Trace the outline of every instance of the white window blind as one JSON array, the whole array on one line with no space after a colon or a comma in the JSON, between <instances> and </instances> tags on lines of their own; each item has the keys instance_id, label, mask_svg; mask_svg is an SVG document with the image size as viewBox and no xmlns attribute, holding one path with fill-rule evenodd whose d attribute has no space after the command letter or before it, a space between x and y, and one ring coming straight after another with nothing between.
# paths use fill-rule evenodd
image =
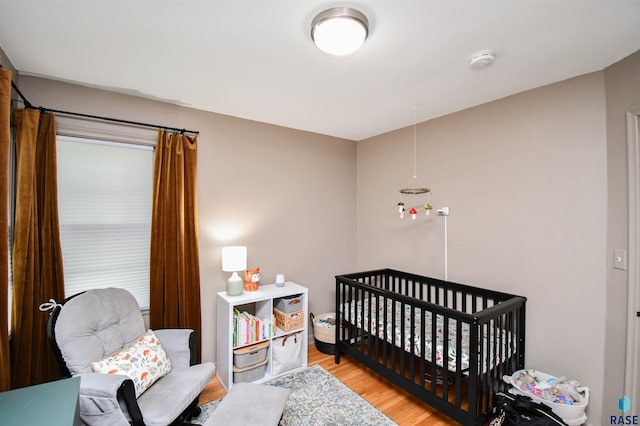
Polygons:
<instances>
[{"instance_id":1,"label":"white window blind","mask_svg":"<svg viewBox=\"0 0 640 426\"><path fill-rule=\"evenodd\" d=\"M59 217L66 297L94 288L118 287L127 289L134 295L142 309L149 308L149 258L154 156L153 147L64 136L57 135Z\"/></svg>"}]
</instances>

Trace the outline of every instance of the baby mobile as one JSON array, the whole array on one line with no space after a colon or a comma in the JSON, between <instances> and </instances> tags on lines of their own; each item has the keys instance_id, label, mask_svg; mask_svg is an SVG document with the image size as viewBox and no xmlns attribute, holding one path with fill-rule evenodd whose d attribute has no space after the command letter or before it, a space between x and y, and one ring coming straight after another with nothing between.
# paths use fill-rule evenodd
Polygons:
<instances>
[{"instance_id":1,"label":"baby mobile","mask_svg":"<svg viewBox=\"0 0 640 426\"><path fill-rule=\"evenodd\" d=\"M425 194L429 195L430 189L417 184L417 178L416 147L416 120L416 106L414 106L413 140L413 179L411 185L406 188L400 189L400 194L407 194L412 196L412 205L409 210L409 214L414 221L418 215L418 210L415 206L415 196ZM405 203L401 201L397 205L400 219L404 219L406 210ZM433 208L429 201L428 197L426 202L423 206L426 216L430 215Z\"/></svg>"},{"instance_id":2,"label":"baby mobile","mask_svg":"<svg viewBox=\"0 0 640 426\"><path fill-rule=\"evenodd\" d=\"M418 183L417 175L416 150L416 107L414 107L413 142L413 180L409 186L398 190L402 195L411 195L411 206L408 212L414 222L417 218L419 208L423 208L426 216L430 216L433 207L429 199L430 189ZM444 279L448 282L448 231L447 220L451 210L447 207L443 207L437 210L438 216L444 217ZM406 206L404 202L400 201L397 206L400 219L404 219L406 210ZM426 199L424 204L417 204L416 196L426 195Z\"/></svg>"},{"instance_id":3,"label":"baby mobile","mask_svg":"<svg viewBox=\"0 0 640 426\"><path fill-rule=\"evenodd\" d=\"M400 190L401 193L406 194L421 194L428 193L431 191L426 188L405 188ZM397 205L400 219L404 219L406 210L405 203L401 201ZM433 206L428 202L423 206L426 216L430 216ZM415 207L411 207L408 213L411 217L415 221L418 215L418 211ZM426 190L425 192L406 192L408 191L412 191L417 189Z\"/></svg>"}]
</instances>

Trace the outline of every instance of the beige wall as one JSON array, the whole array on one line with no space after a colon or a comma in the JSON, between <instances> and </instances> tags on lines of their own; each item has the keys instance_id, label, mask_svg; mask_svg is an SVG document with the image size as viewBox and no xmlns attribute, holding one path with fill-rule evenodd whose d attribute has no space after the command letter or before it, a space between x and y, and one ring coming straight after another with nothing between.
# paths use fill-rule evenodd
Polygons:
<instances>
[{"instance_id":1,"label":"beige wall","mask_svg":"<svg viewBox=\"0 0 640 426\"><path fill-rule=\"evenodd\" d=\"M38 78L21 76L21 89L33 104L52 108L148 122L200 131L198 163L201 285L202 302L203 360L215 360L216 333L215 324L215 292L224 291L228 274L221 271L220 251L223 245L239 244L248 245L248 267L261 266L263 284L274 282L276 273L284 273L287 279L309 287L309 308L314 313L333 311L334 275L355 270L355 237L356 149L355 142L273 126L149 100Z\"/></svg>"},{"instance_id":2,"label":"beige wall","mask_svg":"<svg viewBox=\"0 0 640 426\"><path fill-rule=\"evenodd\" d=\"M612 254L615 248L628 248L628 196L626 114L629 109L640 107L640 51L609 67L605 71L607 123L608 207L608 224L607 253ZM617 401L624 393L624 380L627 286L627 272L612 268L612 256L607 256L608 281L606 305L607 309L605 367L604 371L605 385L603 409L603 424L609 424L608 415L618 414ZM636 415L639 407L635 407Z\"/></svg>"},{"instance_id":3,"label":"beige wall","mask_svg":"<svg viewBox=\"0 0 640 426\"><path fill-rule=\"evenodd\" d=\"M606 305L607 155L604 72L598 72L523 93L417 125L418 177L432 189L431 201L436 209L446 205L452 210L448 220L449 280L518 294L528 297L526 360L527 367L577 379L591 388L593 397L589 408L590 424L599 424L602 408ZM412 128L407 128L372 138L358 144L358 205L357 270L391 267L441 278L444 274L444 218L435 216L415 220L398 218L396 203L401 200L398 190L410 180L412 168ZM418 195L415 203L425 203Z\"/></svg>"}]
</instances>

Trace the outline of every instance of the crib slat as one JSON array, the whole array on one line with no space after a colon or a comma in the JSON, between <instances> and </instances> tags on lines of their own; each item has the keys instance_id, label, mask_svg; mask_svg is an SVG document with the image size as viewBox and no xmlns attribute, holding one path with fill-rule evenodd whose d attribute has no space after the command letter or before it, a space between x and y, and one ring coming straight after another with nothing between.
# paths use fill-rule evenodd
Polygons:
<instances>
[{"instance_id":1,"label":"crib slat","mask_svg":"<svg viewBox=\"0 0 640 426\"><path fill-rule=\"evenodd\" d=\"M456 406L460 407L462 403L462 345L463 323L458 322L457 326L456 345L456 357L455 382L455 402Z\"/></svg>"},{"instance_id":2,"label":"crib slat","mask_svg":"<svg viewBox=\"0 0 640 426\"><path fill-rule=\"evenodd\" d=\"M442 356L442 381L443 399L448 401L449 395L448 378L447 374L448 370L449 341L449 318L446 314L443 317L443 324L442 328L443 332L442 345L443 343Z\"/></svg>"},{"instance_id":3,"label":"crib slat","mask_svg":"<svg viewBox=\"0 0 640 426\"><path fill-rule=\"evenodd\" d=\"M395 328L396 306L396 302L392 300L391 307L392 305L391 319L385 324L387 325L391 323L390 331L390 336L393 342L391 347L392 353L392 362L391 367L393 371L396 371L396 351L395 332Z\"/></svg>"},{"instance_id":4,"label":"crib slat","mask_svg":"<svg viewBox=\"0 0 640 426\"><path fill-rule=\"evenodd\" d=\"M420 332L420 346L419 369L419 377L420 379L419 384L422 389L426 389L426 338L425 334L426 324L426 318L427 312L423 308L419 308L420 310L420 319L421 323Z\"/></svg>"},{"instance_id":5,"label":"crib slat","mask_svg":"<svg viewBox=\"0 0 640 426\"><path fill-rule=\"evenodd\" d=\"M412 383L415 383L415 366L413 360L416 353L415 348L415 306L411 304L410 309L410 348L409 377Z\"/></svg>"},{"instance_id":6,"label":"crib slat","mask_svg":"<svg viewBox=\"0 0 640 426\"><path fill-rule=\"evenodd\" d=\"M482 332L481 337L482 340L480 348L481 353L480 356L480 375L482 378L482 391L480 395L480 405L483 412L487 404L487 397L489 390L489 370L488 365L490 346L488 339L489 333L490 333L488 324L483 324L481 332Z\"/></svg>"},{"instance_id":7,"label":"crib slat","mask_svg":"<svg viewBox=\"0 0 640 426\"><path fill-rule=\"evenodd\" d=\"M367 346L366 352L370 358L372 355L372 317L372 295L371 291L366 293L368 302L367 313L367 319L368 317L367 325L367 329L366 348ZM363 352L364 350L364 344L363 346Z\"/></svg>"},{"instance_id":8,"label":"crib slat","mask_svg":"<svg viewBox=\"0 0 640 426\"><path fill-rule=\"evenodd\" d=\"M384 301L383 320L382 324L384 324L383 332L382 355L382 364L387 367L388 363L388 353L387 348L388 344L387 309L387 304L389 300L385 294Z\"/></svg>"},{"instance_id":9,"label":"crib slat","mask_svg":"<svg viewBox=\"0 0 640 426\"><path fill-rule=\"evenodd\" d=\"M400 317L399 324L394 324L394 331L398 326L400 329L400 345L403 346L405 341L406 335L405 337L406 331L404 326L405 322L405 306L404 302L400 302ZM405 358L400 352L400 374L403 378L405 375Z\"/></svg>"},{"instance_id":10,"label":"crib slat","mask_svg":"<svg viewBox=\"0 0 640 426\"><path fill-rule=\"evenodd\" d=\"M437 334L437 314L431 312L431 317L431 367L430 371L431 391L434 395L436 392L437 379L436 381L437 374L437 352L436 354L437 346L436 338Z\"/></svg>"}]
</instances>

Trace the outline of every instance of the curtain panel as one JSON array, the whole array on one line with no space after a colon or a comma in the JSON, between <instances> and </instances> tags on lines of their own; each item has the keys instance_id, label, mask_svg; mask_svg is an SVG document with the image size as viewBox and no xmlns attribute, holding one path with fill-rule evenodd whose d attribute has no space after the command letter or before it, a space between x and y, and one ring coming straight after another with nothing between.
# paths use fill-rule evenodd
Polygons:
<instances>
[{"instance_id":1,"label":"curtain panel","mask_svg":"<svg viewBox=\"0 0 640 426\"><path fill-rule=\"evenodd\" d=\"M159 131L155 154L150 263L150 328L192 328L197 334L197 361L200 361L201 321L198 237L197 169L197 138L179 134L170 134L164 131Z\"/></svg>"},{"instance_id":2,"label":"curtain panel","mask_svg":"<svg viewBox=\"0 0 640 426\"><path fill-rule=\"evenodd\" d=\"M8 208L10 157L10 119L11 85L12 76L10 71L6 69L0 69L0 174L0 296L0 342L0 392L10 390L10 364L8 330L8 292L9 288L8 277L9 269L8 261L9 251L8 236L9 214Z\"/></svg>"},{"instance_id":3,"label":"curtain panel","mask_svg":"<svg viewBox=\"0 0 640 426\"><path fill-rule=\"evenodd\" d=\"M42 114L36 110L14 110L16 155L16 204L13 252L13 296L11 354L11 381L13 389L49 381L60 378L61 372L46 334L48 315L38 310L39 305L51 299L64 300L64 290L62 260L59 232L57 188L56 139L55 123L53 114Z\"/></svg>"}]
</instances>

